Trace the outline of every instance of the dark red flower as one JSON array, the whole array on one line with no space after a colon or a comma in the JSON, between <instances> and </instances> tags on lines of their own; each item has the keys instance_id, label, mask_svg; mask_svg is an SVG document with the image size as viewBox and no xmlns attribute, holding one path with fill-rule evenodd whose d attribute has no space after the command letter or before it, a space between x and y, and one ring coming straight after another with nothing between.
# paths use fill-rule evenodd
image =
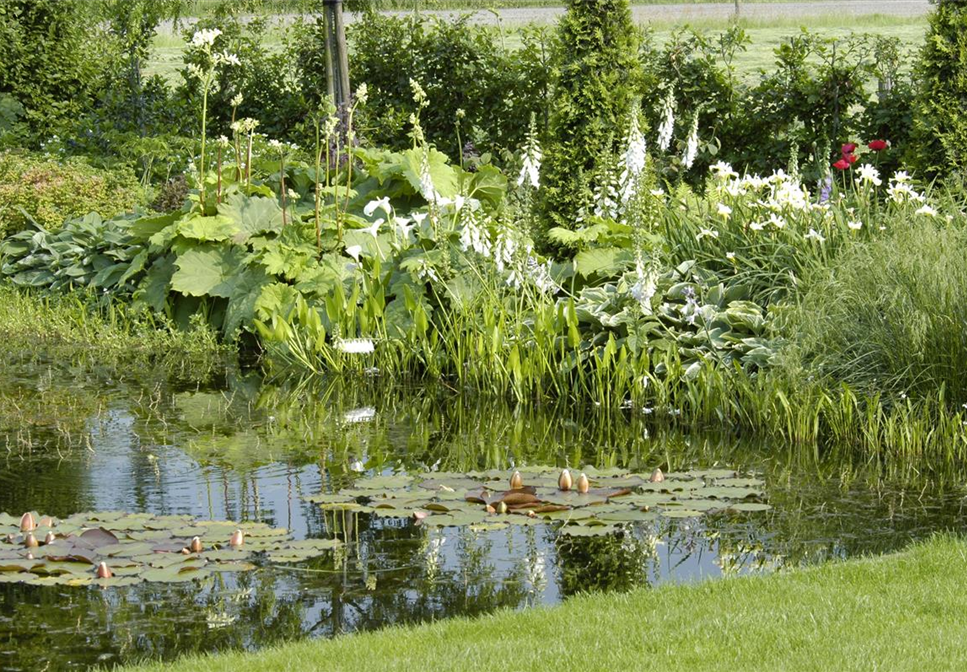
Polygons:
<instances>
[{"instance_id":1,"label":"dark red flower","mask_svg":"<svg viewBox=\"0 0 967 672\"><path fill-rule=\"evenodd\" d=\"M850 163L846 158L840 160L833 164L833 167L839 169L837 170L843 171L849 169L851 165L851 161Z\"/></svg>"},{"instance_id":2,"label":"dark red flower","mask_svg":"<svg viewBox=\"0 0 967 672\"><path fill-rule=\"evenodd\" d=\"M847 143L842 146L842 154L845 156L854 153L858 146L854 143Z\"/></svg>"},{"instance_id":3,"label":"dark red flower","mask_svg":"<svg viewBox=\"0 0 967 672\"><path fill-rule=\"evenodd\" d=\"M884 140L874 140L868 143L869 149L875 152L879 152L884 150L889 147L889 142Z\"/></svg>"}]
</instances>

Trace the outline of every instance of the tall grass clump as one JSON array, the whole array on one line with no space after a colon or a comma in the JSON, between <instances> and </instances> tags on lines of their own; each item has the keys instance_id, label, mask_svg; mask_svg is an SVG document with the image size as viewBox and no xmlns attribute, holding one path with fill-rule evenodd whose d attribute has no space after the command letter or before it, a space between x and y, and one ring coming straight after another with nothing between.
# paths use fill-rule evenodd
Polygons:
<instances>
[{"instance_id":1,"label":"tall grass clump","mask_svg":"<svg viewBox=\"0 0 967 672\"><path fill-rule=\"evenodd\" d=\"M850 247L831 261L828 267L815 269L804 281L804 293L785 330L793 340L804 367L821 377L847 384L859 390L902 396L926 397L945 387L951 402L967 402L967 231L944 221L918 219L911 222L901 222L893 234Z\"/></svg>"}]
</instances>

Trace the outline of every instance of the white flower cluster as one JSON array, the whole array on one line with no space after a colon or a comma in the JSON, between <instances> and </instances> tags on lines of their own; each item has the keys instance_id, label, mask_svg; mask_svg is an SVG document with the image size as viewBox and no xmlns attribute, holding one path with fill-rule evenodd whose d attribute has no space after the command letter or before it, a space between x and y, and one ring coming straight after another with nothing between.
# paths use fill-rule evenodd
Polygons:
<instances>
[{"instance_id":1,"label":"white flower cluster","mask_svg":"<svg viewBox=\"0 0 967 672\"><path fill-rule=\"evenodd\" d=\"M657 145L662 152L667 151L671 144L673 136L675 122L674 113L674 88L670 87L663 103L662 114L662 121L659 127L658 134Z\"/></svg>"},{"instance_id":2,"label":"white flower cluster","mask_svg":"<svg viewBox=\"0 0 967 672\"><path fill-rule=\"evenodd\" d=\"M914 189L912 185L910 176L904 171L897 171L891 180L887 190L887 197L888 201L901 205L910 202L925 204L925 197Z\"/></svg>"},{"instance_id":3,"label":"white flower cluster","mask_svg":"<svg viewBox=\"0 0 967 672\"><path fill-rule=\"evenodd\" d=\"M520 186L527 182L535 189L539 188L540 182L540 172L542 157L542 151L537 136L535 121L532 119L523 156L523 163L521 171L518 178L517 185Z\"/></svg>"},{"instance_id":4,"label":"white flower cluster","mask_svg":"<svg viewBox=\"0 0 967 672\"><path fill-rule=\"evenodd\" d=\"M195 32L191 40L190 45L195 48L211 48L214 44L216 38L222 34L222 30L216 29L202 29Z\"/></svg>"}]
</instances>

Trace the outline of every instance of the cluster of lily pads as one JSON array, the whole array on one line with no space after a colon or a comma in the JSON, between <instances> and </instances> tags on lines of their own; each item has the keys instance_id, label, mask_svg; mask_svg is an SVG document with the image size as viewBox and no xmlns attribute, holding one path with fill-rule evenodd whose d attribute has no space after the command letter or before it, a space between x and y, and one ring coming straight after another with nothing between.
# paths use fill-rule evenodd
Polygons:
<instances>
[{"instance_id":1,"label":"cluster of lily pads","mask_svg":"<svg viewBox=\"0 0 967 672\"><path fill-rule=\"evenodd\" d=\"M255 569L251 561L256 553L265 554L269 561L279 563L297 562L321 555L339 545L340 541L332 539L292 540L287 530L256 522L207 521L181 515L157 516L149 514L117 512L80 513L61 520L28 512L19 518L0 512L0 583L23 583L35 585L70 585L126 586L146 582L176 583L204 578L218 572L240 572Z\"/></svg>"},{"instance_id":2,"label":"cluster of lily pads","mask_svg":"<svg viewBox=\"0 0 967 672\"><path fill-rule=\"evenodd\" d=\"M413 518L420 525L443 526L467 526L476 530L488 530L558 521L562 523L561 533L572 536L594 536L616 532L622 524L655 520L659 518L689 518L724 510L750 512L769 510L769 505L763 502L762 480L754 477L743 477L733 470L713 469L663 474L658 468L648 476L618 469L598 470L588 466L577 478L567 469L561 471L547 466L516 469L507 481L507 472L498 470L466 473L440 472L417 474L378 475L357 480L351 488L307 498L328 510L350 510L385 517Z\"/></svg>"}]
</instances>

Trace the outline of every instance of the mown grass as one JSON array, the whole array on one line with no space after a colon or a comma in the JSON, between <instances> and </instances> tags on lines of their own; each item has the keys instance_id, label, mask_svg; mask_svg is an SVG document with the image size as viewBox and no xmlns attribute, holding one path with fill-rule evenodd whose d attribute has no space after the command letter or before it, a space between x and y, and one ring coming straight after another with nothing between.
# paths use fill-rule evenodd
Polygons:
<instances>
[{"instance_id":1,"label":"mown grass","mask_svg":"<svg viewBox=\"0 0 967 672\"><path fill-rule=\"evenodd\" d=\"M967 593L961 588L967 577L967 543L951 537L940 537L891 556L845 562L763 577L740 578L616 594L582 596L557 607L500 613L477 619L455 619L424 626L392 628L376 633L347 636L335 640L295 643L258 652L189 657L170 665L156 664L126 668L127 672L214 672L244 670L436 671L503 669L524 670L710 670L793 670L800 672L827 670L959 670L967 667Z\"/></svg>"},{"instance_id":2,"label":"mown grass","mask_svg":"<svg viewBox=\"0 0 967 672\"><path fill-rule=\"evenodd\" d=\"M734 64L740 76L750 80L754 79L761 69L770 70L775 62L774 51L782 42L799 33L804 28L830 38L846 39L853 33L867 33L899 39L905 50L912 55L922 43L927 25L925 18L876 15L863 16L860 22L856 17L842 14L817 14L803 17L743 18L739 23L746 30L751 42L746 50L737 54ZM160 74L171 82L177 81L183 65L183 52L186 44L180 33L161 31L154 40L151 56L145 70L148 75ZM729 21L714 19L694 19L683 17L676 20L655 20L644 23L653 33L656 45L665 45L675 31L685 26L707 32L722 32L729 26ZM284 44L284 30L274 28L266 34L265 45L272 51L282 51ZM519 32L512 26L505 26L505 44L512 49L520 46Z\"/></svg>"}]
</instances>

